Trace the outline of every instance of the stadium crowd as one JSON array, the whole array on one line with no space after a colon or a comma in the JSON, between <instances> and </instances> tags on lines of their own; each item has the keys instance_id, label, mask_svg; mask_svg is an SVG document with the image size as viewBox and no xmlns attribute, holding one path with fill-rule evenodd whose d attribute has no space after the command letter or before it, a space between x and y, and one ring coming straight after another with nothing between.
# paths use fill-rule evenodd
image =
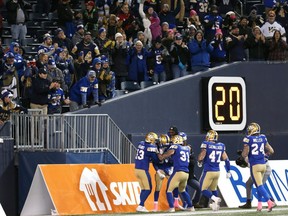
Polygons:
<instances>
[{"instance_id":1,"label":"stadium crowd","mask_svg":"<svg viewBox=\"0 0 288 216\"><path fill-rule=\"evenodd\" d=\"M36 56L26 55L26 41L29 30L26 25L29 20L28 11L32 4L23 0L7 0L5 4L0 0L0 6L7 8L7 17L3 17L9 24L13 41L7 47L0 45L0 88L11 91L16 102L27 108L41 108L45 114L61 113L63 104L70 105L70 112L96 104L100 106L105 101L116 96L116 90L121 90L121 83L125 81L131 81L139 83L150 80L157 84L191 74L208 70L213 67L237 61L272 61L283 62L287 60L287 54L286 31L288 26L287 17L288 7L286 1L277 1L271 5L266 5L266 11L262 13L257 7L252 7L248 14L239 17L237 0L224 1L200 0L194 2L181 0L175 1L165 0L161 1L144 0L136 1L124 1L100 0L96 1L58 0L44 0L36 2L40 12L45 18L50 13L57 13L57 26L54 31L48 30L42 35L36 50ZM75 9L81 2L83 7Z\"/></svg>"}]
</instances>

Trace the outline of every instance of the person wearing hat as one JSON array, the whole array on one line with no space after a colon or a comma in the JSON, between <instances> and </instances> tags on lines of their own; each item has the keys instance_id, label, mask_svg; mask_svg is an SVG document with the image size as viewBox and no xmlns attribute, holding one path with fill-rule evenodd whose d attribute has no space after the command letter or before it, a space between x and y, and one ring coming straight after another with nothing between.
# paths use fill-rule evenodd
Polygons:
<instances>
[{"instance_id":1,"label":"person wearing hat","mask_svg":"<svg viewBox=\"0 0 288 216\"><path fill-rule=\"evenodd\" d=\"M172 60L172 67L173 79L174 79L188 75L187 70L187 66L189 59L189 52L188 48L186 44L183 40L183 36L179 33L178 32L175 36L175 38L174 42L171 47L170 52L170 53Z\"/></svg>"},{"instance_id":2,"label":"person wearing hat","mask_svg":"<svg viewBox=\"0 0 288 216\"><path fill-rule=\"evenodd\" d=\"M64 30L67 37L71 39L73 35L75 32L75 24L74 26L75 16L74 18L75 13L72 9L70 4L70 0L60 0L57 7L58 21L58 26Z\"/></svg>"},{"instance_id":3,"label":"person wearing hat","mask_svg":"<svg viewBox=\"0 0 288 216\"><path fill-rule=\"evenodd\" d=\"M16 98L19 96L20 92L19 82L19 78L16 67L15 66L15 54L14 56L13 52L7 52L4 56L4 60L1 65L0 69L1 75L0 84L3 88L12 90L14 98Z\"/></svg>"},{"instance_id":4,"label":"person wearing hat","mask_svg":"<svg viewBox=\"0 0 288 216\"><path fill-rule=\"evenodd\" d=\"M134 47L130 49L127 59L128 65L128 80L137 82L140 84L141 81L148 81L149 79L149 77L147 71L148 71L147 66L147 61L148 51L143 47L143 43L139 40L137 42L136 40Z\"/></svg>"},{"instance_id":5,"label":"person wearing hat","mask_svg":"<svg viewBox=\"0 0 288 216\"><path fill-rule=\"evenodd\" d=\"M70 92L70 111L72 112L78 110L82 108L89 108L91 105L96 104L101 107L101 103L99 102L98 87L98 81L96 77L96 72L93 70L89 70L86 76L82 78L71 87Z\"/></svg>"},{"instance_id":6,"label":"person wearing hat","mask_svg":"<svg viewBox=\"0 0 288 216\"><path fill-rule=\"evenodd\" d=\"M281 34L282 38L282 39L286 41L286 31L284 27L276 21L276 15L274 11L272 10L268 12L267 16L267 20L261 27L261 31L266 39L269 40L273 37L274 33L275 30L279 30Z\"/></svg>"},{"instance_id":7,"label":"person wearing hat","mask_svg":"<svg viewBox=\"0 0 288 216\"><path fill-rule=\"evenodd\" d=\"M213 46L209 43L208 43L204 37L204 33L200 30L198 30L195 35L194 39L192 40L188 43L188 47L190 52L191 60L191 69L192 73L194 73L202 71L206 71L209 69L210 65L210 54L213 50Z\"/></svg>"},{"instance_id":8,"label":"person wearing hat","mask_svg":"<svg viewBox=\"0 0 288 216\"><path fill-rule=\"evenodd\" d=\"M225 45L228 56L227 55L227 60L230 64L230 62L241 61L246 61L247 59L245 48L246 48L244 43L247 38L246 36L240 35L239 34L239 29L238 25L233 25L230 31L228 36L225 39Z\"/></svg>"},{"instance_id":9,"label":"person wearing hat","mask_svg":"<svg viewBox=\"0 0 288 216\"><path fill-rule=\"evenodd\" d=\"M12 42L10 45L10 53L11 51L14 55L14 65L17 71L18 75L18 76L19 81L21 77L24 73L24 71L26 67L25 62L22 55L20 53L20 44L16 42Z\"/></svg>"},{"instance_id":10,"label":"person wearing hat","mask_svg":"<svg viewBox=\"0 0 288 216\"><path fill-rule=\"evenodd\" d=\"M47 33L43 35L43 42L38 46L37 51L38 56L42 53L49 55L47 56L52 56L57 48L58 48L58 44L54 44L53 46L52 40L52 36L48 33Z\"/></svg>"},{"instance_id":11,"label":"person wearing hat","mask_svg":"<svg viewBox=\"0 0 288 216\"><path fill-rule=\"evenodd\" d=\"M128 68L126 62L128 52L131 46L129 42L124 38L123 34L118 32L118 33L115 34L115 45L114 49L112 53L112 62L114 63L111 67L112 71L116 72L115 73L116 85L115 83L116 89L120 90L121 88L121 82L122 82L126 81L128 74Z\"/></svg>"},{"instance_id":12,"label":"person wearing hat","mask_svg":"<svg viewBox=\"0 0 288 216\"><path fill-rule=\"evenodd\" d=\"M86 3L86 8L83 12L83 23L85 31L88 31L92 33L93 37L96 37L98 28L98 20L99 18L97 8L96 10L94 1L91 1L91 0Z\"/></svg>"},{"instance_id":13,"label":"person wearing hat","mask_svg":"<svg viewBox=\"0 0 288 216\"><path fill-rule=\"evenodd\" d=\"M267 45L266 40L264 36L261 31L261 29L259 26L255 26L252 30L252 35L249 35L245 41L244 44L247 49L248 47L249 53L249 61L265 61L267 53Z\"/></svg>"},{"instance_id":14,"label":"person wearing hat","mask_svg":"<svg viewBox=\"0 0 288 216\"><path fill-rule=\"evenodd\" d=\"M89 69L91 65L94 58L100 56L100 52L98 47L96 43L93 42L91 32L85 32L84 37L85 38L74 46L71 53L73 57L75 60L75 65L76 77L75 77L77 81L81 79L82 77L86 76L87 72Z\"/></svg>"},{"instance_id":15,"label":"person wearing hat","mask_svg":"<svg viewBox=\"0 0 288 216\"><path fill-rule=\"evenodd\" d=\"M144 44L148 44L149 47L151 47L152 43L152 35L150 27L151 23L150 16L151 18L154 11L152 7L151 6L148 10L147 16L144 12L144 1L146 0L141 0L140 2L138 11L142 19L142 21L144 28Z\"/></svg>"},{"instance_id":16,"label":"person wearing hat","mask_svg":"<svg viewBox=\"0 0 288 216\"><path fill-rule=\"evenodd\" d=\"M10 119L10 114L13 112L19 113L20 112L27 113L27 109L17 104L12 101L13 97L13 92L9 90L5 89L1 91L0 110L0 125L2 125L2 124Z\"/></svg>"},{"instance_id":17,"label":"person wearing hat","mask_svg":"<svg viewBox=\"0 0 288 216\"><path fill-rule=\"evenodd\" d=\"M54 59L50 58L48 61L47 68L47 79L51 82L54 80L52 79L56 79L60 80L61 86L61 87L65 93L68 93L68 87L65 82L64 78L64 74L63 73L56 65L56 63Z\"/></svg>"},{"instance_id":18,"label":"person wearing hat","mask_svg":"<svg viewBox=\"0 0 288 216\"><path fill-rule=\"evenodd\" d=\"M168 51L162 44L162 40L160 36L158 36L154 42L153 45L149 51L149 57L147 62L148 68L149 73L152 78L153 82L157 83L161 83L166 81L166 69L168 66L168 61L170 56Z\"/></svg>"},{"instance_id":19,"label":"person wearing hat","mask_svg":"<svg viewBox=\"0 0 288 216\"><path fill-rule=\"evenodd\" d=\"M41 109L43 114L46 115L47 115L48 111L48 94L51 89L56 87L56 83L54 82L50 82L47 78L48 75L47 72L46 68L40 68L38 71L38 75L33 79L32 80L32 87L31 94L30 105L31 109Z\"/></svg>"},{"instance_id":20,"label":"person wearing hat","mask_svg":"<svg viewBox=\"0 0 288 216\"><path fill-rule=\"evenodd\" d=\"M70 38L67 37L63 29L61 28L57 28L55 32L55 37L54 35L53 41L54 47L56 44L56 47L67 48L67 49L69 52L70 53L73 47L73 44Z\"/></svg>"},{"instance_id":21,"label":"person wearing hat","mask_svg":"<svg viewBox=\"0 0 288 216\"><path fill-rule=\"evenodd\" d=\"M214 67L219 66L226 63L227 62L226 55L227 55L225 45L225 41L223 38L223 34L221 29L217 29L215 35L214 39L212 40L210 44L213 46L213 51L210 53L211 67Z\"/></svg>"},{"instance_id":22,"label":"person wearing hat","mask_svg":"<svg viewBox=\"0 0 288 216\"><path fill-rule=\"evenodd\" d=\"M102 55L104 55L108 57L108 59L110 58L112 50L113 50L115 45L115 41L108 38L107 37L107 33L106 28L102 27L98 30L98 35L94 40L98 47L101 54Z\"/></svg>"},{"instance_id":23,"label":"person wearing hat","mask_svg":"<svg viewBox=\"0 0 288 216\"><path fill-rule=\"evenodd\" d=\"M216 5L212 5L210 8L210 13L205 16L203 22L204 27L205 31L205 38L209 44L214 37L216 32L216 29L220 28L220 29L222 28L223 18L219 15L218 11L218 7Z\"/></svg>"},{"instance_id":24,"label":"person wearing hat","mask_svg":"<svg viewBox=\"0 0 288 216\"><path fill-rule=\"evenodd\" d=\"M61 85L62 81L58 78L56 77L51 81L54 83L56 83L54 88L50 89L48 95L48 114L58 114L62 113L62 105L69 105L70 103L70 102L69 98L66 98L63 89L62 90Z\"/></svg>"},{"instance_id":25,"label":"person wearing hat","mask_svg":"<svg viewBox=\"0 0 288 216\"><path fill-rule=\"evenodd\" d=\"M169 23L169 28L172 29L176 29L176 17L180 11L181 9L181 2L182 1L178 0L176 4L176 6L174 10L171 10L171 8L169 4L163 4L162 9L159 13L158 15L160 19L161 23L165 22Z\"/></svg>"},{"instance_id":26,"label":"person wearing hat","mask_svg":"<svg viewBox=\"0 0 288 216\"><path fill-rule=\"evenodd\" d=\"M84 26L83 24L79 24L78 26L77 24L77 30L73 36L72 39L73 46L74 46L79 42L82 40L83 40L84 36L84 32L85 32Z\"/></svg>"}]
</instances>

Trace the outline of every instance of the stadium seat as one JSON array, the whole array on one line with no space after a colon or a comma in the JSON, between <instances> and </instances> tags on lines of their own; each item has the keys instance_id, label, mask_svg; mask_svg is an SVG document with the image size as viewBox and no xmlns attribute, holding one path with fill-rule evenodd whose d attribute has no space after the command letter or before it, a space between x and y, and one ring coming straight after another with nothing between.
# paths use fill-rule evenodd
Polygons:
<instances>
[{"instance_id":1,"label":"stadium seat","mask_svg":"<svg viewBox=\"0 0 288 216\"><path fill-rule=\"evenodd\" d=\"M129 93L124 90L115 90L115 92L116 96L114 97L116 97L126 94L127 93Z\"/></svg>"},{"instance_id":2,"label":"stadium seat","mask_svg":"<svg viewBox=\"0 0 288 216\"><path fill-rule=\"evenodd\" d=\"M141 89L140 85L136 82L132 81L123 81L125 82L121 82L121 90L126 90L124 91L131 92L136 91Z\"/></svg>"},{"instance_id":3,"label":"stadium seat","mask_svg":"<svg viewBox=\"0 0 288 216\"><path fill-rule=\"evenodd\" d=\"M48 15L48 19L51 20L57 21L58 20L58 16L57 12L50 12Z\"/></svg>"},{"instance_id":4,"label":"stadium seat","mask_svg":"<svg viewBox=\"0 0 288 216\"><path fill-rule=\"evenodd\" d=\"M22 42L23 45L26 46L39 46L41 44L38 40L37 38L25 38Z\"/></svg>"},{"instance_id":5,"label":"stadium seat","mask_svg":"<svg viewBox=\"0 0 288 216\"><path fill-rule=\"evenodd\" d=\"M250 8L256 8L258 16L259 15L265 15L265 5L263 4L255 4Z\"/></svg>"},{"instance_id":6,"label":"stadium seat","mask_svg":"<svg viewBox=\"0 0 288 216\"><path fill-rule=\"evenodd\" d=\"M49 20L47 15L39 13L32 12L34 13L29 13L29 19L33 21L43 21L47 20L47 21Z\"/></svg>"},{"instance_id":7,"label":"stadium seat","mask_svg":"<svg viewBox=\"0 0 288 216\"><path fill-rule=\"evenodd\" d=\"M157 82L149 81L142 81L140 84L141 89L143 89L154 85L159 84Z\"/></svg>"},{"instance_id":8,"label":"stadium seat","mask_svg":"<svg viewBox=\"0 0 288 216\"><path fill-rule=\"evenodd\" d=\"M58 24L57 21L53 20L48 20L50 21L43 21L41 22L41 26L43 29L52 30L52 31L57 29L58 28Z\"/></svg>"}]
</instances>

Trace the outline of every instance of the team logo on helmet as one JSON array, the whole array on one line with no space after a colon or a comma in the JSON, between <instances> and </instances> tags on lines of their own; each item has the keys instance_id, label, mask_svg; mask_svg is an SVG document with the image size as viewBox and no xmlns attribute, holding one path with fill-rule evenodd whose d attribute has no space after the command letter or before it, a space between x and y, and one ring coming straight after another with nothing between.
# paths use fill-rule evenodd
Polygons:
<instances>
[{"instance_id":1,"label":"team logo on helmet","mask_svg":"<svg viewBox=\"0 0 288 216\"><path fill-rule=\"evenodd\" d=\"M149 132L145 137L145 142L152 143L150 144L155 144L156 143L158 139L158 135L157 134L153 132Z\"/></svg>"},{"instance_id":2,"label":"team logo on helmet","mask_svg":"<svg viewBox=\"0 0 288 216\"><path fill-rule=\"evenodd\" d=\"M168 145L170 142L170 137L166 134L161 134L159 138L159 143L163 145Z\"/></svg>"},{"instance_id":3,"label":"team logo on helmet","mask_svg":"<svg viewBox=\"0 0 288 216\"><path fill-rule=\"evenodd\" d=\"M175 144L183 145L183 138L179 135L174 135L171 139L172 143Z\"/></svg>"},{"instance_id":4,"label":"team logo on helmet","mask_svg":"<svg viewBox=\"0 0 288 216\"><path fill-rule=\"evenodd\" d=\"M260 128L259 124L258 124L254 122L253 122L249 124L247 128L247 133L249 136L255 134L259 134L261 129Z\"/></svg>"},{"instance_id":5,"label":"team logo on helmet","mask_svg":"<svg viewBox=\"0 0 288 216\"><path fill-rule=\"evenodd\" d=\"M217 141L218 139L218 133L214 130L209 130L206 135L206 141Z\"/></svg>"}]
</instances>

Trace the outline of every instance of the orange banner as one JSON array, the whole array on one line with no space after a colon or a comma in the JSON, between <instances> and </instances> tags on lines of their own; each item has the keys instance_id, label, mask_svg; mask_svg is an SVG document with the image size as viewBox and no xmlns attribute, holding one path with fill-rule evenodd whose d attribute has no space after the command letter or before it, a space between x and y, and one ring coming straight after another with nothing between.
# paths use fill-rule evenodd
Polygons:
<instances>
[{"instance_id":1,"label":"orange banner","mask_svg":"<svg viewBox=\"0 0 288 216\"><path fill-rule=\"evenodd\" d=\"M134 212L140 201L140 187L134 173L134 164L105 165L95 164L79 164L75 165L71 164L64 164L62 165L39 165L41 172L55 209L59 215L88 214L116 213ZM166 189L167 179L165 179L159 197L159 210L167 210L168 208L165 191ZM155 183L154 179L155 171L151 165L150 170L152 181L153 189L144 206L149 210L153 210L153 197Z\"/></svg>"}]
</instances>

